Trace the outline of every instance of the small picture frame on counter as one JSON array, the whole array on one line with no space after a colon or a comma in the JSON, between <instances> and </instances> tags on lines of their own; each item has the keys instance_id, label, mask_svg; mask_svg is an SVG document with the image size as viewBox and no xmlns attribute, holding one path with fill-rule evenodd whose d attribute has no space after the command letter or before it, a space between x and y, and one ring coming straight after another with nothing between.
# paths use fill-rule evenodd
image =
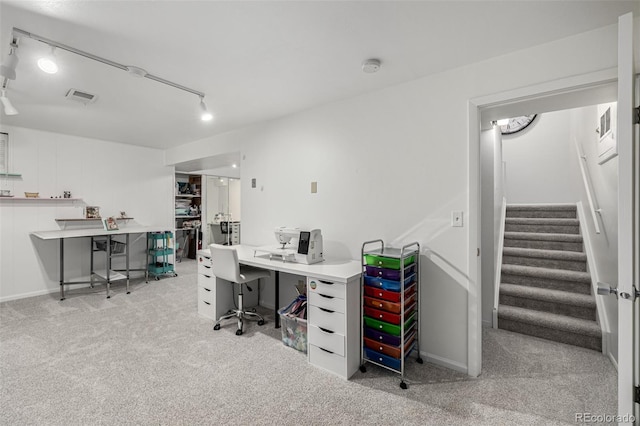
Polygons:
<instances>
[{"instance_id":1,"label":"small picture frame on counter","mask_svg":"<svg viewBox=\"0 0 640 426\"><path fill-rule=\"evenodd\" d=\"M112 231L120 229L119 228L116 219L113 217L109 217L105 219L103 219L104 229L108 231Z\"/></svg>"}]
</instances>

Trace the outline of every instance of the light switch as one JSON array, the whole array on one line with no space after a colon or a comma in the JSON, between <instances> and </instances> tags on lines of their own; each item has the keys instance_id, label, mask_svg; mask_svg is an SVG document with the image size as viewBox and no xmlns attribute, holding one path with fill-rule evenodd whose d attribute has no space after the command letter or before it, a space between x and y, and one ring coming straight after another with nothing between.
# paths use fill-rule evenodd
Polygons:
<instances>
[{"instance_id":1,"label":"light switch","mask_svg":"<svg viewBox=\"0 0 640 426\"><path fill-rule=\"evenodd\" d=\"M461 211L452 211L451 218L451 226L454 227L463 227L463 212Z\"/></svg>"},{"instance_id":2,"label":"light switch","mask_svg":"<svg viewBox=\"0 0 640 426\"><path fill-rule=\"evenodd\" d=\"M256 178L252 178L251 181L251 186L252 188L256 188Z\"/></svg>"},{"instance_id":3,"label":"light switch","mask_svg":"<svg viewBox=\"0 0 640 426\"><path fill-rule=\"evenodd\" d=\"M317 193L317 182L311 182L311 193Z\"/></svg>"}]
</instances>

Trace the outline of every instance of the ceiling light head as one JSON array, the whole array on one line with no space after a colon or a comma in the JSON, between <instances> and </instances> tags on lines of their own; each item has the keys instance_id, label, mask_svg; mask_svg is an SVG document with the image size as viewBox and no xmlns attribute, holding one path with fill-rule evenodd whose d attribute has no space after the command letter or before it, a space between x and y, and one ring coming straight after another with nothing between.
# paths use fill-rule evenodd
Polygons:
<instances>
[{"instance_id":1,"label":"ceiling light head","mask_svg":"<svg viewBox=\"0 0 640 426\"><path fill-rule=\"evenodd\" d=\"M381 64L380 60L376 59L366 59L362 64L362 69L364 73L373 74L371 73L376 73L380 68Z\"/></svg>"},{"instance_id":2,"label":"ceiling light head","mask_svg":"<svg viewBox=\"0 0 640 426\"><path fill-rule=\"evenodd\" d=\"M4 112L6 116L18 115L19 113L11 103L11 101L7 98L5 94L5 90L2 90L0 98L0 102L1 102L4 108Z\"/></svg>"},{"instance_id":3,"label":"ceiling light head","mask_svg":"<svg viewBox=\"0 0 640 426\"><path fill-rule=\"evenodd\" d=\"M58 72L58 67L55 59L54 52L55 47L51 46L51 51L48 55L41 58L37 61L38 67L46 73L50 74L54 74Z\"/></svg>"},{"instance_id":4,"label":"ceiling light head","mask_svg":"<svg viewBox=\"0 0 640 426\"><path fill-rule=\"evenodd\" d=\"M202 112L201 115L201 120L204 121L211 121L213 118L213 116L208 110L203 98L202 96L200 103L200 107Z\"/></svg>"},{"instance_id":5,"label":"ceiling light head","mask_svg":"<svg viewBox=\"0 0 640 426\"><path fill-rule=\"evenodd\" d=\"M0 67L0 76L4 77L10 80L15 80L16 76L16 67L20 58L17 56L16 47L11 47L10 53Z\"/></svg>"}]
</instances>

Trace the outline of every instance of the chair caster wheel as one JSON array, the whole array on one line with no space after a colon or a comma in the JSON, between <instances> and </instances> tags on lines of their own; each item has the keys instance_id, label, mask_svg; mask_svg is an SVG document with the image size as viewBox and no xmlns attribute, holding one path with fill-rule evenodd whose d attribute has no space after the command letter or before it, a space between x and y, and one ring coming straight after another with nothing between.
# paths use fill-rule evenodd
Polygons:
<instances>
[{"instance_id":1,"label":"chair caster wheel","mask_svg":"<svg viewBox=\"0 0 640 426\"><path fill-rule=\"evenodd\" d=\"M365 373L367 370L365 366L363 365L361 366L360 366L359 370L363 373Z\"/></svg>"},{"instance_id":2,"label":"chair caster wheel","mask_svg":"<svg viewBox=\"0 0 640 426\"><path fill-rule=\"evenodd\" d=\"M108 299L109 299L112 297L110 296L105 297Z\"/></svg>"},{"instance_id":3,"label":"chair caster wheel","mask_svg":"<svg viewBox=\"0 0 640 426\"><path fill-rule=\"evenodd\" d=\"M400 388L405 389L407 389L407 385L406 383L402 381L400 384Z\"/></svg>"},{"instance_id":4,"label":"chair caster wheel","mask_svg":"<svg viewBox=\"0 0 640 426\"><path fill-rule=\"evenodd\" d=\"M265 321L264 320L260 320L256 323L260 326L261 326L265 324Z\"/></svg>"},{"instance_id":5,"label":"chair caster wheel","mask_svg":"<svg viewBox=\"0 0 640 426\"><path fill-rule=\"evenodd\" d=\"M221 327L220 324L215 324L213 328L213 330L220 330Z\"/></svg>"},{"instance_id":6,"label":"chair caster wheel","mask_svg":"<svg viewBox=\"0 0 640 426\"><path fill-rule=\"evenodd\" d=\"M419 364L423 364L423 362L422 358L417 358L417 360L416 360Z\"/></svg>"},{"instance_id":7,"label":"chair caster wheel","mask_svg":"<svg viewBox=\"0 0 640 426\"><path fill-rule=\"evenodd\" d=\"M235 334L239 336L243 334L242 330L237 330Z\"/></svg>"},{"instance_id":8,"label":"chair caster wheel","mask_svg":"<svg viewBox=\"0 0 640 426\"><path fill-rule=\"evenodd\" d=\"M126 293L126 294L130 294L130 291L129 291L127 292Z\"/></svg>"}]
</instances>

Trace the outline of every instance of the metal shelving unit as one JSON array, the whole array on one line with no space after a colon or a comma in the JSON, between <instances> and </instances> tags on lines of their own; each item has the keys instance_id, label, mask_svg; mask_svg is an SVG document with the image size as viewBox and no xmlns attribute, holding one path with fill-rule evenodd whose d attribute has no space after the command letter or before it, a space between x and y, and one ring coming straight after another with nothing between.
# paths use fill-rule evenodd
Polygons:
<instances>
[{"instance_id":1,"label":"metal shelving unit","mask_svg":"<svg viewBox=\"0 0 640 426\"><path fill-rule=\"evenodd\" d=\"M401 375L400 387L406 390L405 371L407 357L415 351L418 363L422 364L419 347L420 325L419 302L420 272L419 263L420 245L416 242L405 245L400 248L386 247L382 239L363 242L361 254L363 272L361 279L361 301L363 314L361 318L361 372L366 372L366 363L372 363Z\"/></svg>"}]
</instances>

